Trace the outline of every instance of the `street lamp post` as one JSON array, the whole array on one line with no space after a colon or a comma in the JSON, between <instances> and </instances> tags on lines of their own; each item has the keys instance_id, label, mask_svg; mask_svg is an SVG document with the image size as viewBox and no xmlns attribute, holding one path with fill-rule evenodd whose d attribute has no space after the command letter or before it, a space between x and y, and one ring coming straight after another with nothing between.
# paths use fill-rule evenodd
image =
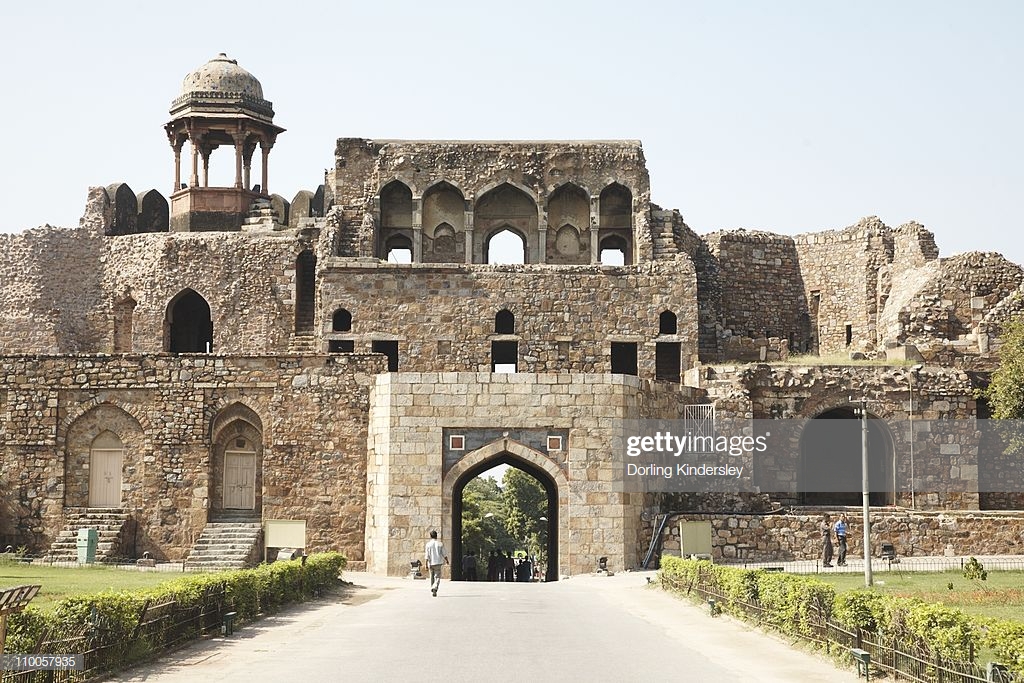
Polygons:
<instances>
[{"instance_id":1,"label":"street lamp post","mask_svg":"<svg viewBox=\"0 0 1024 683\"><path fill-rule=\"evenodd\" d=\"M861 420L862 472L862 514L863 536L864 572L865 587L871 587L873 583L871 560L870 525L870 492L868 446L868 440L866 400L862 398L859 402L859 415Z\"/></svg>"}]
</instances>

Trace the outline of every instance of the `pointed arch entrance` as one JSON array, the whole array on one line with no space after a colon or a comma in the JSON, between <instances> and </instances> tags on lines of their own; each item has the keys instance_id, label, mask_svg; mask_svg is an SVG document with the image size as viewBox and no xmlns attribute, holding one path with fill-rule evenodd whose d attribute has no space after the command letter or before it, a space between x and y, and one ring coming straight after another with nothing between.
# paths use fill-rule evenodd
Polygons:
<instances>
[{"instance_id":1,"label":"pointed arch entrance","mask_svg":"<svg viewBox=\"0 0 1024 683\"><path fill-rule=\"evenodd\" d=\"M442 512L443 529L450 530L451 564L453 580L461 580L462 534L462 498L465 487L473 478L498 465L506 465L522 470L536 479L543 488L547 496L547 562L545 581L557 581L559 574L559 564L568 558L560 557L560 531L565 532L565 524L560 513L567 500L568 481L560 468L542 453L510 439L503 438L468 454L452 467L443 480Z\"/></svg>"},{"instance_id":2,"label":"pointed arch entrance","mask_svg":"<svg viewBox=\"0 0 1024 683\"><path fill-rule=\"evenodd\" d=\"M852 407L837 407L823 412L807 423L800 437L800 487L802 503L806 505L835 505L858 506L862 504L862 423ZM884 421L869 414L867 422L867 439L870 506L893 505L894 444L892 436Z\"/></svg>"}]
</instances>

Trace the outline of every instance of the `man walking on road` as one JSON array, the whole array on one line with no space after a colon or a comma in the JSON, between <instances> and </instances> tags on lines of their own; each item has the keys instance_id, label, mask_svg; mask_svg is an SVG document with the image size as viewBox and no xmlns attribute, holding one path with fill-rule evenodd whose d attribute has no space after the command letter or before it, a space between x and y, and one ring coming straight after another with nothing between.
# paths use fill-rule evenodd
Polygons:
<instances>
[{"instance_id":1,"label":"man walking on road","mask_svg":"<svg viewBox=\"0 0 1024 683\"><path fill-rule=\"evenodd\" d=\"M449 562L443 543L438 540L438 535L436 530L430 530L430 539L426 545L425 552L427 563L430 573L430 583L432 596L436 597L440 582L443 565Z\"/></svg>"}]
</instances>

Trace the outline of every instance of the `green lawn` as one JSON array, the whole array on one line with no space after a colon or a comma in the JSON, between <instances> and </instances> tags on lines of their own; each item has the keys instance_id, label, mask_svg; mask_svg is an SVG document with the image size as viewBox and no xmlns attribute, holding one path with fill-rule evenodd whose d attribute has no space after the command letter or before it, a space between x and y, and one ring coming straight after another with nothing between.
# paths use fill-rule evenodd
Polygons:
<instances>
[{"instance_id":1,"label":"green lawn","mask_svg":"<svg viewBox=\"0 0 1024 683\"><path fill-rule=\"evenodd\" d=\"M104 566L75 568L52 567L23 564L0 564L0 589L23 585L41 585L40 592L31 604L44 609L51 609L56 602L70 595L115 590L126 590L154 586L181 577L181 573L127 570Z\"/></svg>"},{"instance_id":2,"label":"green lawn","mask_svg":"<svg viewBox=\"0 0 1024 683\"><path fill-rule=\"evenodd\" d=\"M874 590L907 597L913 597L958 608L969 614L983 616L1024 621L1024 571L989 571L987 581L965 579L960 571L934 572L900 572L895 570L876 574ZM864 587L863 574L821 574L817 577L831 584L840 592Z\"/></svg>"}]
</instances>

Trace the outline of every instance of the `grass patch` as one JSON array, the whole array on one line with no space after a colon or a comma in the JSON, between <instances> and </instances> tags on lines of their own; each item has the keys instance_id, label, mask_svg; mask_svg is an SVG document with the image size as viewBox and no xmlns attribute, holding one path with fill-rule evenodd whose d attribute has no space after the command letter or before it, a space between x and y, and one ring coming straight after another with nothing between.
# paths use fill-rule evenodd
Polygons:
<instances>
[{"instance_id":1,"label":"grass patch","mask_svg":"<svg viewBox=\"0 0 1024 683\"><path fill-rule=\"evenodd\" d=\"M183 574L172 572L134 571L105 566L68 568L21 564L0 564L0 588L37 584L43 586L31 604L45 611L51 611L56 602L70 596L107 591L117 591L148 588L180 578Z\"/></svg>"},{"instance_id":2,"label":"grass patch","mask_svg":"<svg viewBox=\"0 0 1024 683\"><path fill-rule=\"evenodd\" d=\"M892 571L874 575L873 591L904 597L911 597L956 608L972 615L1020 621L1024 621L1024 571L989 571L987 581L966 579L958 569L942 572L904 572ZM863 576L856 574L821 574L815 577L832 585L838 593L863 588Z\"/></svg>"}]
</instances>

